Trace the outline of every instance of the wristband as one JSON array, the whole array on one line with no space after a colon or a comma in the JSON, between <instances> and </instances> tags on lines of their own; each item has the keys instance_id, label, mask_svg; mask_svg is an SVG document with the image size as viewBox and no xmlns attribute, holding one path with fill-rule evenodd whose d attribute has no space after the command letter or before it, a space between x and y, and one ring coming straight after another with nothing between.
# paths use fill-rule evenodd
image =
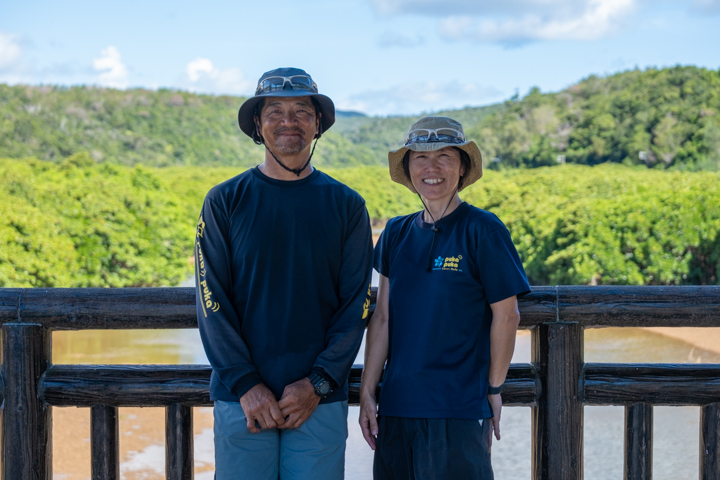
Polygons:
<instances>
[{"instance_id":1,"label":"wristband","mask_svg":"<svg viewBox=\"0 0 720 480\"><path fill-rule=\"evenodd\" d=\"M488 385L488 395L494 395L499 394L502 392L504 384L500 384L502 385L495 387Z\"/></svg>"}]
</instances>

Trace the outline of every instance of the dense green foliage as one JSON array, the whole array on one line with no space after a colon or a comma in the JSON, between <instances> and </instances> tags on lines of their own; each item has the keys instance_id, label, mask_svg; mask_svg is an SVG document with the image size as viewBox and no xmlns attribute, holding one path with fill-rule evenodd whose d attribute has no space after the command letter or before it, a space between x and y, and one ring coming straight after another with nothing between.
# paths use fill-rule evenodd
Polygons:
<instances>
[{"instance_id":1,"label":"dense green foliage","mask_svg":"<svg viewBox=\"0 0 720 480\"><path fill-rule=\"evenodd\" d=\"M676 67L661 70L629 71L603 78L592 76L559 93L542 95L536 88L521 100L513 99L505 103L505 107L491 117L470 129L469 136L480 140L481 149L488 159L499 159L497 167L531 167L555 165L559 155L563 155L566 162L592 165L607 162L621 162L627 164L646 164L650 167L717 170L720 166L720 72L692 67Z\"/></svg>"},{"instance_id":2,"label":"dense green foliage","mask_svg":"<svg viewBox=\"0 0 720 480\"><path fill-rule=\"evenodd\" d=\"M595 164L611 162L690 170L717 170L720 163L720 72L687 66L670 68L627 71L603 78L592 76L558 93L542 94L535 88L522 99L514 97L503 104L444 112L462 122L470 138L477 140L487 163L494 168L551 166L562 155L568 163ZM32 157L59 162L70 155L87 151L96 162L156 166L200 165L248 167L261 163L263 151L237 129L237 109L244 99L235 97L201 95L169 90L116 90L92 87L0 86L0 157ZM338 113L337 124L320 139L313 162L320 167L339 167L386 164L387 152L400 146L409 126L417 117L371 117Z\"/></svg>"},{"instance_id":3,"label":"dense green foliage","mask_svg":"<svg viewBox=\"0 0 720 480\"><path fill-rule=\"evenodd\" d=\"M0 189L3 193L0 203L0 287L34 287L153 286L178 283L186 277L188 270L188 225L193 222L186 217L178 198L158 176L156 172L140 165L133 168L108 164L97 165L86 155L80 154L57 164L34 160L0 160Z\"/></svg>"},{"instance_id":4,"label":"dense green foliage","mask_svg":"<svg viewBox=\"0 0 720 480\"><path fill-rule=\"evenodd\" d=\"M532 284L718 284L720 276L720 173L665 172L612 164L595 167L567 165L563 167L486 173L482 180L461 193L464 200L495 213L508 225ZM0 160L0 188L5 193L0 199L0 287L143 286L174 285L190 275L194 227L204 197L209 188L241 172L242 168L173 167L167 168L97 164L84 153L57 164L36 160ZM406 189L390 181L386 168L366 166L325 171L358 191L365 199L374 223L421 209L420 201Z\"/></svg>"}]
</instances>

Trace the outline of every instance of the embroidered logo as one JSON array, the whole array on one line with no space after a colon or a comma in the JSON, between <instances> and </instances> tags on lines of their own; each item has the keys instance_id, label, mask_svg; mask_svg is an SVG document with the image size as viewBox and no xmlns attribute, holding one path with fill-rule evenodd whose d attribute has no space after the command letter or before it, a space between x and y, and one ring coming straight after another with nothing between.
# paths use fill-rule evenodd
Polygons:
<instances>
[{"instance_id":1,"label":"embroidered logo","mask_svg":"<svg viewBox=\"0 0 720 480\"><path fill-rule=\"evenodd\" d=\"M367 295L367 296L363 306L363 312L362 319L365 320L367 319L369 312L370 304L371 298L370 300L371 292L371 285L370 283L368 288Z\"/></svg>"},{"instance_id":2,"label":"embroidered logo","mask_svg":"<svg viewBox=\"0 0 720 480\"><path fill-rule=\"evenodd\" d=\"M434 261L434 266L433 270L444 271L455 271L462 272L461 266L461 262L463 258L462 254L455 256L450 256L446 257L438 256Z\"/></svg>"},{"instance_id":3,"label":"embroidered logo","mask_svg":"<svg viewBox=\"0 0 720 480\"><path fill-rule=\"evenodd\" d=\"M205 227L205 223L203 219L203 215L201 214L199 218L197 228L196 237L203 238L204 231Z\"/></svg>"}]
</instances>

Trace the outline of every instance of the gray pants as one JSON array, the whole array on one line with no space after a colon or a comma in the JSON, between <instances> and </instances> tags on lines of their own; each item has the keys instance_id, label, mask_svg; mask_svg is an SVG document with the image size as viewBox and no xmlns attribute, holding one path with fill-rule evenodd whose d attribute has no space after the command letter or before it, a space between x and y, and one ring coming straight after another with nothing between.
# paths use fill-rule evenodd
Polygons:
<instances>
[{"instance_id":1,"label":"gray pants","mask_svg":"<svg viewBox=\"0 0 720 480\"><path fill-rule=\"evenodd\" d=\"M345 446L348 433L347 429L348 401L319 405L308 420L296 429L266 429L254 434L246 428L246 418L239 402L216 401L214 411L214 437L217 480L305 480L316 479L339 480L344 478Z\"/></svg>"}]
</instances>

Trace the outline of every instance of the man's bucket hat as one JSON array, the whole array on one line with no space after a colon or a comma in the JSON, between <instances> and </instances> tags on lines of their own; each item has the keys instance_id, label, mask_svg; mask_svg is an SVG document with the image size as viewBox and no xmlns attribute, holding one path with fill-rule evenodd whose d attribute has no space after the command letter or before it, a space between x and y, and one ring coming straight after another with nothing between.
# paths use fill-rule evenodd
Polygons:
<instances>
[{"instance_id":1,"label":"man's bucket hat","mask_svg":"<svg viewBox=\"0 0 720 480\"><path fill-rule=\"evenodd\" d=\"M436 116L428 116L420 119L411 126L406 137L405 145L399 149L389 152L388 157L390 176L393 181L405 186L414 193L418 193L405 173L403 166L404 155L410 150L415 151L433 151L448 147L456 147L466 152L470 158L471 164L470 170L464 173L462 185L459 191L474 183L482 177L483 171L482 156L475 142L466 140L462 125L455 120L448 117Z\"/></svg>"},{"instance_id":2,"label":"man's bucket hat","mask_svg":"<svg viewBox=\"0 0 720 480\"><path fill-rule=\"evenodd\" d=\"M238 114L238 122L241 129L244 133L252 138L256 127L254 121L255 109L258 103L266 97L294 97L307 96L315 98L319 105L322 114L321 121L321 133L326 132L335 122L335 110L333 102L329 97L319 94L317 87L311 76L301 69L295 68L279 68L263 74L259 79L255 95L247 99L240 108Z\"/></svg>"}]
</instances>

